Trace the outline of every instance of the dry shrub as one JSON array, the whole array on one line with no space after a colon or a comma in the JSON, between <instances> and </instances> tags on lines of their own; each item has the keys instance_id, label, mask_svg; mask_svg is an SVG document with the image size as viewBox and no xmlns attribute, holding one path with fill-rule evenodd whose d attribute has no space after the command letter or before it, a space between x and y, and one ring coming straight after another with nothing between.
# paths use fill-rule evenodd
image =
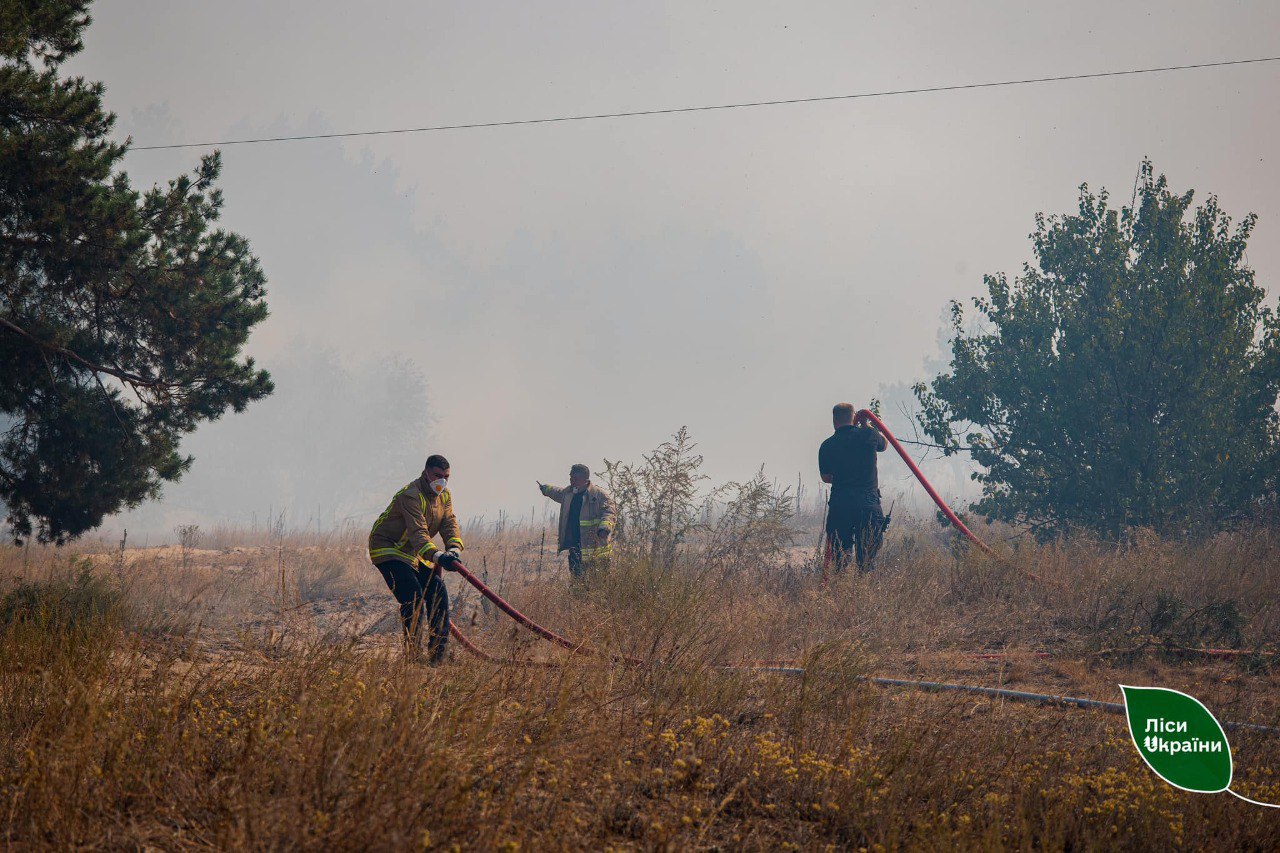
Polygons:
<instances>
[{"instance_id":1,"label":"dry shrub","mask_svg":"<svg viewBox=\"0 0 1280 853\"><path fill-rule=\"evenodd\" d=\"M82 558L71 560L66 573L45 581L33 580L20 581L0 599L0 625L7 626L16 623L31 623L43 632L60 632L85 628L111 616L117 615L124 595L118 585L93 572L91 562Z\"/></svg>"},{"instance_id":2,"label":"dry shrub","mask_svg":"<svg viewBox=\"0 0 1280 853\"><path fill-rule=\"evenodd\" d=\"M299 603L320 601L338 597L349 592L351 586L347 581L347 566L344 561L334 559L329 555L321 554L314 558L303 562L298 567L296 573L296 598Z\"/></svg>"},{"instance_id":3,"label":"dry shrub","mask_svg":"<svg viewBox=\"0 0 1280 853\"><path fill-rule=\"evenodd\" d=\"M21 846L291 847L399 849L429 845L488 848L516 842L532 848L621 844L774 848L784 844L857 846L1201 846L1208 843L1259 847L1274 839L1272 823L1256 810L1175 791L1150 777L1111 720L1024 708L974 707L969 700L870 690L849 677L862 669L843 649L814 650L804 680L707 668L637 671L577 663L552 671L463 665L431 669L405 665L389 651L306 644L267 664L247 651L215 658L148 644L105 625L90 644L72 644L17 627L0 636L6 668L0 687L0 723L8 736L0 749L0 781L8 799L6 841ZM1275 745L1250 744L1251 761L1275 761ZM1280 786L1264 781L1249 788L1256 795L1280 794Z\"/></svg>"},{"instance_id":4,"label":"dry shrub","mask_svg":"<svg viewBox=\"0 0 1280 853\"><path fill-rule=\"evenodd\" d=\"M664 565L625 556L588 585L572 585L548 554L538 580L539 529L468 530L468 560L531 617L601 649L641 656L655 665L634 668L570 655L518 632L454 586L455 619L491 653L561 662L555 669L489 665L455 651L450 663L433 668L403 662L391 638L338 636L312 606L297 607L307 566L339 566L316 601L353 625L393 611L393 602L357 549L259 546L190 553L185 571L177 549L79 556L45 550L0 553L9 595L32 584L75 584L87 561L95 567L81 586L120 590L120 598L63 632L17 617L0 628L0 764L4 844L15 847L403 849L409 847L645 848L913 847L942 848L1273 848L1280 836L1272 814L1240 802L1178 791L1152 777L1131 747L1121 718L1086 712L875 688L858 679L865 674L915 675L1115 699L1115 683L1157 683L1188 690L1225 718L1277 724L1274 678L1221 660L1096 654L1160 614L1169 638L1229 620L1246 648L1275 649L1279 552L1265 530L1192 545L1147 540L1119 550L1084 541L1018 548L1005 566L939 544L932 528L897 525L875 573L837 577L823 590L817 578L762 561L727 574L702 563L692 547ZM1238 789L1259 799L1280 800L1280 737L1233 734ZM721 663L796 657L803 676L722 668ZM147 632L156 597L193 617ZM1009 662L975 662L969 651L1019 650ZM363 603L338 597L346 584L371 596Z\"/></svg>"}]
</instances>

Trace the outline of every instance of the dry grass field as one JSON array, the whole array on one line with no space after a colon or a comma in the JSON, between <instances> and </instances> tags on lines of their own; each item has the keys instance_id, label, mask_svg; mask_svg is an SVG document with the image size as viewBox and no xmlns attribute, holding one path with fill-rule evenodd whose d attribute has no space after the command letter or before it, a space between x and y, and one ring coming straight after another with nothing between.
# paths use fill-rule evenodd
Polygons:
<instances>
[{"instance_id":1,"label":"dry grass field","mask_svg":"<svg viewBox=\"0 0 1280 853\"><path fill-rule=\"evenodd\" d=\"M0 555L0 843L12 848L253 849L894 849L1274 849L1280 842L1280 814L1228 796L1184 793L1160 781L1140 762L1120 715L871 686L859 674L931 679L1121 701L1117 683L1174 687L1198 696L1222 719L1280 726L1280 685L1272 653L1280 650L1280 545L1266 532L1225 536L1199 546L1148 540L1118 550L1087 544L1017 547L1006 564L957 550L930 526L895 525L876 572L819 587L808 546L764 565L748 549L710 569L692 546L669 566L627 558L587 588L573 588L535 529L468 530L467 565L535 619L567 635L654 662L636 669L568 655L521 630L451 578L455 620L479 646L500 657L556 662L554 667L500 666L477 660L452 643L448 661L436 667L402 661L390 597L363 555L363 529L311 535L225 530L185 536L185 545L123 550L87 542L64 550L7 548ZM1280 735L1233 733L1236 791L1280 803ZM720 663L775 658L801 659L804 676L719 669ZM1206 658L1183 649L1231 646L1253 654Z\"/></svg>"}]
</instances>

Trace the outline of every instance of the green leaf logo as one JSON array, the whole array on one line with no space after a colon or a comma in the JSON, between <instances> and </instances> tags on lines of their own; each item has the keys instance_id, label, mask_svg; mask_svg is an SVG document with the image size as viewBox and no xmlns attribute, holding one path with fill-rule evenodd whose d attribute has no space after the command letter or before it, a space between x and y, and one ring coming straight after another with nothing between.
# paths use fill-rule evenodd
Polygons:
<instances>
[{"instance_id":1,"label":"green leaf logo","mask_svg":"<svg viewBox=\"0 0 1280 853\"><path fill-rule=\"evenodd\" d=\"M1150 768L1168 783L1189 792L1217 793L1228 789L1232 781L1233 767L1229 743L1222 727L1208 709L1194 697L1172 689L1120 685L1123 692L1130 734L1139 753Z\"/></svg>"}]
</instances>

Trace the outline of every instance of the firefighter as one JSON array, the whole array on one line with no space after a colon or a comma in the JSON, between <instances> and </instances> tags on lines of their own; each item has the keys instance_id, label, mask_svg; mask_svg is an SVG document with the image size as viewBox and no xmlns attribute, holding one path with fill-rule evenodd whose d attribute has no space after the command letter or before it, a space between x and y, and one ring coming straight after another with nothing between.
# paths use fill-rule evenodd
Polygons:
<instances>
[{"instance_id":1,"label":"firefighter","mask_svg":"<svg viewBox=\"0 0 1280 853\"><path fill-rule=\"evenodd\" d=\"M420 651L423 625L428 629L428 660L434 664L442 658L449 633L448 594L440 570L450 570L459 559L464 545L447 486L450 474L449 461L441 455L431 455L426 461L422 474L395 494L387 508L375 522L369 536L368 550L370 558L399 604L407 656L414 659ZM446 547L441 549L430 540L439 533Z\"/></svg>"},{"instance_id":2,"label":"firefighter","mask_svg":"<svg viewBox=\"0 0 1280 853\"><path fill-rule=\"evenodd\" d=\"M538 483L539 490L546 497L561 504L558 526L558 551L567 551L570 573L575 580L582 579L588 572L606 570L612 551L612 537L617 515L614 502L608 494L590 482L590 472L587 466L579 463L571 466L568 487L562 488Z\"/></svg>"},{"instance_id":3,"label":"firefighter","mask_svg":"<svg viewBox=\"0 0 1280 853\"><path fill-rule=\"evenodd\" d=\"M832 410L834 433L823 442L819 450L819 468L822 481L831 485L825 531L827 539L827 561L834 562L835 572L840 573L848 566L851 556L855 558L859 570L865 571L880 548L887 522L882 510L878 481L876 454L886 449L888 443L878 431L865 425L854 426L854 405L840 402Z\"/></svg>"}]
</instances>

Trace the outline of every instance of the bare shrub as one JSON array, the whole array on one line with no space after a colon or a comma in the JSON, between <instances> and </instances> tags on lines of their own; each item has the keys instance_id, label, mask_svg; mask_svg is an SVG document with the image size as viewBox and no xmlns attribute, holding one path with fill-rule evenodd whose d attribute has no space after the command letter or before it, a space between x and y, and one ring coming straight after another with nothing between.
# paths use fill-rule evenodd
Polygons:
<instances>
[{"instance_id":1,"label":"bare shrub","mask_svg":"<svg viewBox=\"0 0 1280 853\"><path fill-rule=\"evenodd\" d=\"M340 560L335 560L329 555L322 555L313 559L304 559L298 566L296 572L296 589L298 602L313 602L326 599L336 598L350 589L346 581L346 565Z\"/></svg>"},{"instance_id":2,"label":"bare shrub","mask_svg":"<svg viewBox=\"0 0 1280 853\"><path fill-rule=\"evenodd\" d=\"M708 478L700 472L703 461L685 427L681 427L671 438L643 457L643 463L637 466L604 459L604 477L609 492L617 504L620 520L617 532L622 550L635 555L645 555L656 564L670 564L674 559L678 548L692 532L699 528L699 484Z\"/></svg>"},{"instance_id":3,"label":"bare shrub","mask_svg":"<svg viewBox=\"0 0 1280 853\"><path fill-rule=\"evenodd\" d=\"M198 546L201 539L201 532L198 524L188 524L175 527L174 531L178 539L181 552L182 567L186 569L189 552Z\"/></svg>"},{"instance_id":4,"label":"bare shrub","mask_svg":"<svg viewBox=\"0 0 1280 853\"><path fill-rule=\"evenodd\" d=\"M792 525L794 514L793 499L788 489L778 492L760 469L752 479L743 483L728 483L721 491L729 496L721 513L709 530L706 543L701 552L704 563L724 573L740 571L747 568L781 563L784 550L794 542L798 532Z\"/></svg>"},{"instance_id":5,"label":"bare shrub","mask_svg":"<svg viewBox=\"0 0 1280 853\"><path fill-rule=\"evenodd\" d=\"M38 624L43 630L66 630L80 628L108 617L120 615L123 596L120 586L94 572L92 562L84 558L72 559L65 574L45 580L29 580L20 582L0 599L0 626L20 622Z\"/></svg>"}]
</instances>

